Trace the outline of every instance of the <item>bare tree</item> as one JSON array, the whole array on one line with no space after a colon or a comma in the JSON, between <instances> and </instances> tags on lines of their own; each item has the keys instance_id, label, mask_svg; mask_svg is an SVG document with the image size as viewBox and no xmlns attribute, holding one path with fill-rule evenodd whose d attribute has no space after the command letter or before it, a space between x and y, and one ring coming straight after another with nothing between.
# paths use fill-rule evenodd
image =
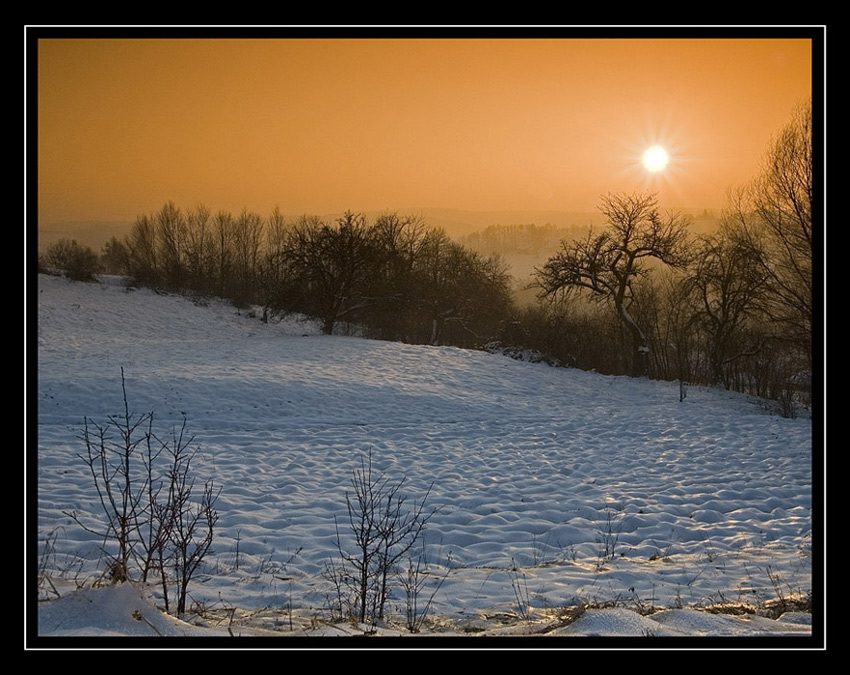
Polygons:
<instances>
[{"instance_id":1,"label":"bare tree","mask_svg":"<svg viewBox=\"0 0 850 675\"><path fill-rule=\"evenodd\" d=\"M153 216L139 215L125 241L125 246L127 253L127 273L138 283L153 286L160 284L160 265L158 251L156 228Z\"/></svg>"},{"instance_id":2,"label":"bare tree","mask_svg":"<svg viewBox=\"0 0 850 675\"><path fill-rule=\"evenodd\" d=\"M394 213L384 213L377 218L371 230L376 255L369 281L368 295L375 300L369 314L370 326L380 338L409 341L413 338L413 316L419 296L417 277L417 268L429 235L427 226L421 217L411 216L400 217Z\"/></svg>"},{"instance_id":3,"label":"bare tree","mask_svg":"<svg viewBox=\"0 0 850 675\"><path fill-rule=\"evenodd\" d=\"M315 217L303 217L287 232L287 243L283 256L287 268L285 285L287 289L284 300L293 309L317 316L322 320L323 333L331 334L338 322L355 314L371 304L371 299L365 295L374 252L368 227L364 216L348 212L332 226Z\"/></svg>"},{"instance_id":4,"label":"bare tree","mask_svg":"<svg viewBox=\"0 0 850 675\"><path fill-rule=\"evenodd\" d=\"M393 484L385 475L373 473L371 451L365 461L362 457L360 468L354 471L351 480L353 494L346 493L348 525L354 541L353 549L349 551L343 545L341 532L337 528L337 544L342 562L342 570L333 564L329 567L337 584L338 596L341 584L347 580L351 585L352 606L355 617L362 623L368 616L375 620L383 619L390 589L389 583L398 561L409 552L419 539L427 523L436 512L436 508L426 512L425 506L430 488L420 502L407 509L406 499L400 492L405 480Z\"/></svg>"},{"instance_id":5,"label":"bare tree","mask_svg":"<svg viewBox=\"0 0 850 675\"><path fill-rule=\"evenodd\" d=\"M263 320L267 322L269 310L279 309L285 304L286 282L288 267L286 257L287 234L291 226L277 206L268 218L264 233L264 237L259 266L259 284L261 291L261 302L264 306Z\"/></svg>"},{"instance_id":6,"label":"bare tree","mask_svg":"<svg viewBox=\"0 0 850 675\"><path fill-rule=\"evenodd\" d=\"M646 326L646 332L650 343L652 362L652 371L655 377L671 380L679 380L683 388L690 382L700 378L703 348L700 342L701 337L698 319L699 305L693 284L683 275L674 270L660 270L657 274L641 285L634 312L639 323Z\"/></svg>"},{"instance_id":7,"label":"bare tree","mask_svg":"<svg viewBox=\"0 0 850 675\"><path fill-rule=\"evenodd\" d=\"M123 419L112 417L109 425L100 426L86 418L82 437L87 453L79 455L88 467L97 496L106 521L103 531L87 525L83 517L73 511L67 514L87 531L101 535L106 543L103 551L108 560L107 573L113 581L125 581L131 579L130 564L138 540L140 514L147 491L143 483L136 485L135 456L139 445L150 438L150 425L152 418L147 414L134 419L127 413ZM113 427L119 431L120 440L117 444L112 440L110 431ZM115 551L106 549L110 543L114 543ZM142 430L141 437L136 434L138 429Z\"/></svg>"},{"instance_id":8,"label":"bare tree","mask_svg":"<svg viewBox=\"0 0 850 675\"><path fill-rule=\"evenodd\" d=\"M656 194L642 194L622 195L604 196L600 210L607 218L607 227L597 235L591 230L586 239L562 244L561 250L537 271L536 278L544 297L556 297L582 291L590 292L592 298L611 303L621 324L630 336L633 349L632 373L636 376L647 375L649 348L646 334L629 310L634 298L634 283L649 273L648 261L653 259L677 268L686 262L688 250L687 221L675 213L664 217L659 214Z\"/></svg>"},{"instance_id":9,"label":"bare tree","mask_svg":"<svg viewBox=\"0 0 850 675\"><path fill-rule=\"evenodd\" d=\"M739 237L733 229L722 229L719 234L701 239L687 279L696 294L698 308L695 315L709 339L709 349L712 383L730 387L730 381L727 375L727 366L735 360L758 352L762 345L751 339L756 333L745 329L748 325L759 320L764 309L764 294L769 279L754 249Z\"/></svg>"},{"instance_id":10,"label":"bare tree","mask_svg":"<svg viewBox=\"0 0 850 675\"><path fill-rule=\"evenodd\" d=\"M263 231L263 220L260 215L244 208L236 220L233 232L233 255L234 271L233 282L230 294L230 299L240 306L247 304L253 299L253 295L259 276L260 253Z\"/></svg>"},{"instance_id":11,"label":"bare tree","mask_svg":"<svg viewBox=\"0 0 850 675\"><path fill-rule=\"evenodd\" d=\"M782 333L804 353L812 368L813 283L814 199L814 178L812 132L812 104L809 100L794 110L791 120L772 141L756 180L730 196L729 218L737 220L741 230L749 236L753 249L770 281L768 289L772 303L770 310L771 318L782 326Z\"/></svg>"},{"instance_id":12,"label":"bare tree","mask_svg":"<svg viewBox=\"0 0 850 675\"><path fill-rule=\"evenodd\" d=\"M194 439L187 436L185 420L179 431L173 430L171 440L161 441L153 432L153 413L134 415L130 411L122 368L123 415L110 417L107 425L98 425L87 419L81 437L87 451L80 456L87 466L106 522L93 525L81 513L66 513L83 528L102 537L104 541L103 551L108 561L106 573L112 582L147 580L151 571L158 568L167 612L169 608L169 584L175 583L178 613L185 612L188 584L210 550L218 517L215 504L219 492L212 482L205 482L201 495L197 498L190 464L198 451L190 446ZM161 476L155 466L161 455L168 456L169 465Z\"/></svg>"},{"instance_id":13,"label":"bare tree","mask_svg":"<svg viewBox=\"0 0 850 675\"><path fill-rule=\"evenodd\" d=\"M195 487L189 466L198 450L190 447L194 439L185 437L185 422L179 433L175 431L171 442L168 446L170 464L165 481L167 486L165 501L153 503L157 522L163 524L162 530L165 534L160 540L160 568L167 609L168 603L166 561L170 559L174 572L177 600L176 614L181 615L185 612L189 583L199 568L210 549L214 538L214 529L219 517L215 505L220 490L209 480L204 485L199 498L194 499Z\"/></svg>"},{"instance_id":14,"label":"bare tree","mask_svg":"<svg viewBox=\"0 0 850 675\"><path fill-rule=\"evenodd\" d=\"M213 218L213 242L215 274L217 285L217 294L221 297L226 297L227 292L231 289L233 280L234 255L235 221L229 212L220 209Z\"/></svg>"},{"instance_id":15,"label":"bare tree","mask_svg":"<svg viewBox=\"0 0 850 675\"><path fill-rule=\"evenodd\" d=\"M200 204L194 209L189 211L186 216L186 230L185 255L187 271L190 286L195 290L206 293L211 290L210 285L213 269L211 212L204 204Z\"/></svg>"},{"instance_id":16,"label":"bare tree","mask_svg":"<svg viewBox=\"0 0 850 675\"><path fill-rule=\"evenodd\" d=\"M285 243L285 239L289 224L277 205L268 218L265 233L265 252L275 252L283 250Z\"/></svg>"},{"instance_id":17,"label":"bare tree","mask_svg":"<svg viewBox=\"0 0 850 675\"><path fill-rule=\"evenodd\" d=\"M158 256L161 263L167 286L171 288L179 289L184 287L186 280L187 225L185 217L173 202L167 202L154 217L158 246Z\"/></svg>"},{"instance_id":18,"label":"bare tree","mask_svg":"<svg viewBox=\"0 0 850 675\"><path fill-rule=\"evenodd\" d=\"M128 253L126 245L124 241L113 235L102 247L100 259L106 274L111 274L122 275L128 273L129 265Z\"/></svg>"},{"instance_id":19,"label":"bare tree","mask_svg":"<svg viewBox=\"0 0 850 675\"><path fill-rule=\"evenodd\" d=\"M500 256L485 257L451 240L443 230L435 229L428 233L417 261L417 302L428 325L430 345L451 344L462 346L474 346L493 339L502 323L513 311L508 268Z\"/></svg>"}]
</instances>

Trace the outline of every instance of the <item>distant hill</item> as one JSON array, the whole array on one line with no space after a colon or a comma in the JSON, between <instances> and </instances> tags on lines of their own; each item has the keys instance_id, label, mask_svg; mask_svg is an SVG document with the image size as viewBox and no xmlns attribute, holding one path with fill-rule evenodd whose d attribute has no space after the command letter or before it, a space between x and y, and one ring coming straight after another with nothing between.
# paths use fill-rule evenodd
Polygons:
<instances>
[{"instance_id":1,"label":"distant hill","mask_svg":"<svg viewBox=\"0 0 850 675\"><path fill-rule=\"evenodd\" d=\"M493 225L509 225L523 223L550 224L560 227L589 224L594 217L599 222L599 214L571 212L527 211L504 212L488 211L468 211L453 209L425 208L408 208L364 212L370 221L388 211L404 215L421 215L429 225L442 228L452 237L458 238ZM62 238L72 239L99 252L104 244L113 236L123 239L130 231L134 222L108 221L77 221L56 222L40 225L37 231L37 246L41 252L50 244ZM331 222L342 216L342 213L317 214ZM288 219L295 220L303 213L284 214Z\"/></svg>"},{"instance_id":2,"label":"distant hill","mask_svg":"<svg viewBox=\"0 0 850 675\"><path fill-rule=\"evenodd\" d=\"M602 221L601 213L595 212L561 211L468 211L436 208L422 210L423 215L427 217L429 224L444 228L452 237L461 237L492 226L504 226L524 224L532 224L540 226L552 226L556 228L564 228L574 226L600 225Z\"/></svg>"},{"instance_id":3,"label":"distant hill","mask_svg":"<svg viewBox=\"0 0 850 675\"><path fill-rule=\"evenodd\" d=\"M597 227L603 225L603 216L598 212L562 211L469 211L457 209L431 208L408 208L364 212L369 221L388 211L403 215L421 215L429 225L442 228L452 237L460 240L487 228L526 225L575 231L593 225ZM113 221L77 221L56 222L40 225L37 231L37 247L42 252L48 245L62 238L73 239L99 253L104 244L113 236L122 239L132 230L133 222ZM716 226L716 217L713 212L704 209L683 211L694 218L694 232L701 232ZM342 213L318 214L331 223L342 216ZM285 214L287 219L294 220L304 214Z\"/></svg>"},{"instance_id":4,"label":"distant hill","mask_svg":"<svg viewBox=\"0 0 850 675\"><path fill-rule=\"evenodd\" d=\"M50 244L62 239L69 239L76 240L80 245L87 246L99 253L106 242L113 236L122 239L128 234L133 226L133 222L107 221L67 221L54 223L39 227L37 233L37 246L39 251L43 252Z\"/></svg>"}]
</instances>

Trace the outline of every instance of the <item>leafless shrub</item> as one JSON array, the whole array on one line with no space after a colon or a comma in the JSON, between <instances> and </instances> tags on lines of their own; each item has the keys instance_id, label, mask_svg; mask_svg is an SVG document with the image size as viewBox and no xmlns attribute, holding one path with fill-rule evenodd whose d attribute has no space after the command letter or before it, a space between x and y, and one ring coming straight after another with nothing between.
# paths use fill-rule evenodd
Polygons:
<instances>
[{"instance_id":1,"label":"leafless shrub","mask_svg":"<svg viewBox=\"0 0 850 675\"><path fill-rule=\"evenodd\" d=\"M58 535L59 529L55 528L48 535L45 539L44 545L40 556L38 565L37 584L39 596L52 593L58 598L60 594L51 580L49 571L54 564L55 554L55 542Z\"/></svg>"},{"instance_id":2,"label":"leafless shrub","mask_svg":"<svg viewBox=\"0 0 850 675\"><path fill-rule=\"evenodd\" d=\"M138 580L147 581L151 572L158 571L167 612L170 607L168 588L175 584L178 614L185 612L188 584L210 550L218 517L215 505L220 490L210 481L206 482L198 495L191 472L191 463L198 451L191 446L195 438L187 436L185 419L181 428L173 430L171 440L160 440L153 432L153 413L131 415L122 368L123 415L109 417L105 426L86 419L80 439L84 442L85 452L78 455L88 467L105 521L95 526L75 511L65 513L85 530L103 538L102 550L106 560L104 577L113 583ZM162 458L169 462L164 470L158 469Z\"/></svg>"},{"instance_id":3,"label":"leafless shrub","mask_svg":"<svg viewBox=\"0 0 850 675\"><path fill-rule=\"evenodd\" d=\"M400 581L405 593L405 610L406 626L411 633L419 633L421 630L430 608L436 595L452 571L451 564L451 556L448 557L446 573L436 578L436 582L424 606L420 608L419 602L428 581L434 578L425 568L422 557L409 560L407 569L400 576Z\"/></svg>"},{"instance_id":4,"label":"leafless shrub","mask_svg":"<svg viewBox=\"0 0 850 675\"><path fill-rule=\"evenodd\" d=\"M605 520L600 525L598 541L599 545L598 560L597 566L602 567L607 562L615 558L621 532L623 525L623 508L621 504L614 507L608 506L605 510Z\"/></svg>"},{"instance_id":5,"label":"leafless shrub","mask_svg":"<svg viewBox=\"0 0 850 675\"><path fill-rule=\"evenodd\" d=\"M512 559L511 574L511 582L518 613L522 620L529 622L531 621L531 607L526 575Z\"/></svg>"},{"instance_id":6,"label":"leafless shrub","mask_svg":"<svg viewBox=\"0 0 850 675\"><path fill-rule=\"evenodd\" d=\"M390 595L394 571L399 560L408 553L418 540L430 518L436 513L436 509L426 511L425 506L430 488L419 503L406 508L406 499L400 491L405 482L391 483L388 477L373 472L371 451L366 459L361 458L360 468L353 472L351 483L354 493L346 493L348 529L353 540L350 550L343 543L343 537L337 522L337 546L341 561L328 563L324 577L331 582L334 589L333 608L342 614L349 614L359 622L383 620L387 601Z\"/></svg>"}]
</instances>

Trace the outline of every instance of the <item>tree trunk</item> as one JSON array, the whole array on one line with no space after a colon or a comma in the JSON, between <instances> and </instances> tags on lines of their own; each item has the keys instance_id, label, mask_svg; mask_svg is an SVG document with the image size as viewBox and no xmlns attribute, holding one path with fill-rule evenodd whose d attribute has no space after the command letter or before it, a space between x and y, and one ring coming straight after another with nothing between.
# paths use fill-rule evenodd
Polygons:
<instances>
[{"instance_id":1,"label":"tree trunk","mask_svg":"<svg viewBox=\"0 0 850 675\"><path fill-rule=\"evenodd\" d=\"M634 352L633 373L633 377L647 377L649 373L649 347L643 344L638 344Z\"/></svg>"},{"instance_id":2,"label":"tree trunk","mask_svg":"<svg viewBox=\"0 0 850 675\"><path fill-rule=\"evenodd\" d=\"M627 309L623 303L618 306L618 312L621 319L631 336L634 347L632 370L632 377L647 377L649 373L649 360L650 350L645 335Z\"/></svg>"}]
</instances>

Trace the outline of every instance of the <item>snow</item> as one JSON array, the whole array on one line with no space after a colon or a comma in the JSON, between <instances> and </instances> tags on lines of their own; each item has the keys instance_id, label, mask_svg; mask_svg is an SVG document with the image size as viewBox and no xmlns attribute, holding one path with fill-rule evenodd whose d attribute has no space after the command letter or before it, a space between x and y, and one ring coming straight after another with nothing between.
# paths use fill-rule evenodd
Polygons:
<instances>
[{"instance_id":1,"label":"snow","mask_svg":"<svg viewBox=\"0 0 850 675\"><path fill-rule=\"evenodd\" d=\"M820 535L812 526L813 464L812 419L783 419L764 401L718 389L690 386L681 402L679 383L602 375L518 360L485 352L322 335L316 324L298 316L264 322L227 304L128 288L114 276L89 284L38 275L37 391L25 392L25 404L37 410L37 454L28 451L26 471L36 479L38 556L54 536L47 562L50 584L41 584L32 639L135 636L302 639L365 634L468 640L528 636L549 646L573 637L786 637L807 645L814 632L812 614L790 611L776 617L703 611L718 604L754 607L812 592ZM214 549L189 590L194 609L182 621L161 612L156 587L93 584L102 569L99 540L66 515L72 511L102 517L87 469L79 457L84 418L101 423L122 410L122 368L132 412L153 412L157 430L170 430L185 421L199 451L192 466L200 480L211 478L222 488ZM351 475L370 452L374 466L417 501L425 495L438 512L428 524L421 552L433 582L425 587L420 606L434 593L425 632L413 636L404 628L402 599L397 592L387 621L377 626L334 625L327 619L325 565L337 556L335 518L344 520Z\"/></svg>"}]
</instances>

